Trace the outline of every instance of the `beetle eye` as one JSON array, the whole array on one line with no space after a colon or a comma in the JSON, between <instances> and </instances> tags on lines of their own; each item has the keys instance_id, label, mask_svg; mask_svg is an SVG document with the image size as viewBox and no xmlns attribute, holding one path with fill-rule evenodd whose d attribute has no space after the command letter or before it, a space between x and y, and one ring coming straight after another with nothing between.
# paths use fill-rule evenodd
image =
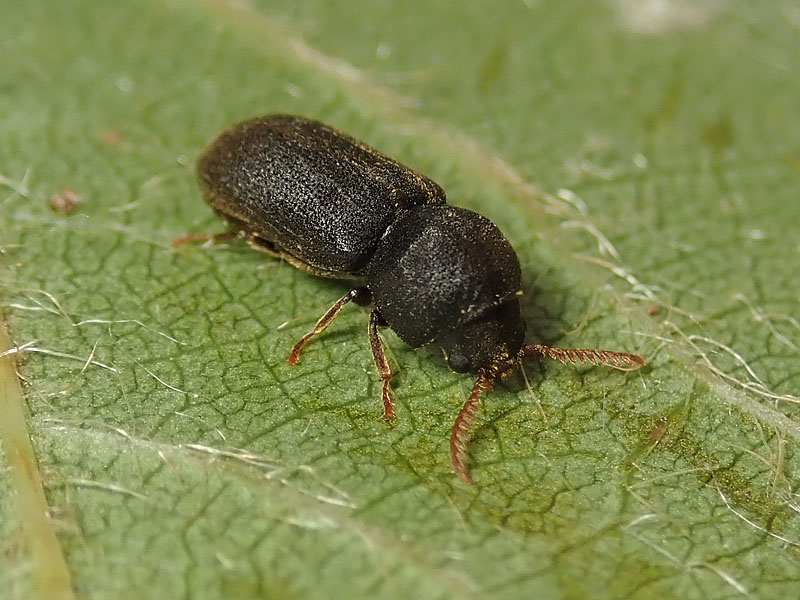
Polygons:
<instances>
[{"instance_id":1,"label":"beetle eye","mask_svg":"<svg viewBox=\"0 0 800 600\"><path fill-rule=\"evenodd\" d=\"M451 353L448 357L448 363L450 368L454 371L460 373L464 373L469 371L471 366L470 361L463 355L456 353Z\"/></svg>"}]
</instances>

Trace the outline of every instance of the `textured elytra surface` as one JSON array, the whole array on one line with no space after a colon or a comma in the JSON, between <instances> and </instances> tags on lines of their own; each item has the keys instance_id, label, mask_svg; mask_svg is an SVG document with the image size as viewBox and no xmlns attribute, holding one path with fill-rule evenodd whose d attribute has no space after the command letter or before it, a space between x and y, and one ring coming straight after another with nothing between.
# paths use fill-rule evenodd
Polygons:
<instances>
[{"instance_id":1,"label":"textured elytra surface","mask_svg":"<svg viewBox=\"0 0 800 600\"><path fill-rule=\"evenodd\" d=\"M632 3L441 7L368 3L290 3L246 10L215 4L15 5L4 11L0 77L2 208L3 311L16 341L80 358L28 353L22 365L35 443L59 539L80 597L267 597L271 596L560 597L791 597L799 578L795 501L797 427L789 395L797 396L797 232L798 149L796 13L790 3L756 10L743 4L685 6L671 2L643 28ZM653 366L637 375L545 364L527 369L534 395L516 378L491 393L471 446L476 486L464 487L449 472L446 448L449 427L472 382L449 371L435 351L411 351L387 334L397 366L398 423L392 430L380 422L379 392L365 337L366 312L351 306L293 370L284 364L289 347L344 290L239 246L170 250L171 237L221 227L197 192L191 165L204 144L230 122L273 111L299 112L330 122L443 183L452 202L486 213L511 239L523 260L524 311L535 334L572 346L599 346L642 352ZM3 587L24 598L30 563L19 551L13 496L3 477ZM51 214L46 199L67 187L86 197L76 215Z\"/></svg>"},{"instance_id":2,"label":"textured elytra surface","mask_svg":"<svg viewBox=\"0 0 800 600\"><path fill-rule=\"evenodd\" d=\"M418 205L445 202L444 193L435 183L347 135L317 121L294 115L275 114L252 119L228 128L205 149L198 163L198 175L206 200L237 228L256 235L306 265L339 278L355 278L366 269L384 232L398 218L397 211Z\"/></svg>"}]
</instances>

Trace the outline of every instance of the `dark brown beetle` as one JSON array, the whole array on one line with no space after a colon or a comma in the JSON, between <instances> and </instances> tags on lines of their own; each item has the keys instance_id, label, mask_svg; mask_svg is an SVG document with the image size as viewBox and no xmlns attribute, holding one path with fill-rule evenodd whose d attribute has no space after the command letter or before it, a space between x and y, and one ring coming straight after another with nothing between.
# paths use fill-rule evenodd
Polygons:
<instances>
[{"instance_id":1,"label":"dark brown beetle","mask_svg":"<svg viewBox=\"0 0 800 600\"><path fill-rule=\"evenodd\" d=\"M484 391L490 391L496 381L513 371L523 356L536 355L574 363L580 361L629 368L645 364L638 355L593 349L562 349L539 345L522 345L526 326L520 312L520 262L508 241L492 222L473 211L447 205L444 191L434 182L351 137L317 121L298 116L275 114L249 120L227 129L206 149L198 164L198 175L205 200L231 224L232 235L243 235L255 247L316 275L352 281L354 287L334 304L292 350L288 362L296 365L303 346L326 329L347 303L374 304L368 328L373 357L383 386L384 418L395 417L389 388L392 374L377 329L389 325L403 341L416 348L436 341L442 348L452 371L476 373L477 377L473 390L454 423L450 442L453 471L465 482L472 482L466 462L466 442ZM188 236L177 243L208 236Z\"/></svg>"}]
</instances>

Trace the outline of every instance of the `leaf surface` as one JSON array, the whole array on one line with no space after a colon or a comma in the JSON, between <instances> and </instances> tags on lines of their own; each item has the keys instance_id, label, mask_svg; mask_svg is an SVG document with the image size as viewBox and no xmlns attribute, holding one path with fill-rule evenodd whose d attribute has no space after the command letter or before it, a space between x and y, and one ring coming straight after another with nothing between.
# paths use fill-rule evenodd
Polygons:
<instances>
[{"instance_id":1,"label":"leaf surface","mask_svg":"<svg viewBox=\"0 0 800 600\"><path fill-rule=\"evenodd\" d=\"M353 3L94 2L13 3L0 22L0 232L2 309L20 358L32 438L55 532L78 597L671 598L791 597L798 590L800 529L796 497L800 324L799 236L800 146L798 13L793 5L701 2ZM380 389L369 352L365 309L348 307L294 368L285 364L289 348L345 289L252 251L243 244L171 248L174 236L223 230L196 190L192 165L206 143L227 124L278 110L303 114L331 123L429 175L445 187L451 203L482 211L504 230L522 258L530 341L639 352L650 364L636 373L529 363L528 382L513 376L488 396L470 446L476 485L464 486L450 472L447 445L451 425L473 382L448 370L437 350L409 350L390 332L385 335L396 368L397 425L381 421ZM1 586L22 599L49 565L25 550L26 518L11 477L0 478ZM74 214L55 214L47 202L66 189L84 198Z\"/></svg>"}]
</instances>

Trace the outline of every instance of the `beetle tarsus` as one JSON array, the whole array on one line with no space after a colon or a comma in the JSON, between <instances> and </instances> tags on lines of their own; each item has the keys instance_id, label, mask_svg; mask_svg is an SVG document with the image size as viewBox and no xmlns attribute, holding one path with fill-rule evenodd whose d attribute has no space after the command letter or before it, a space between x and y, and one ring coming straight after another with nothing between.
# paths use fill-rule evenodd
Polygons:
<instances>
[{"instance_id":1,"label":"beetle tarsus","mask_svg":"<svg viewBox=\"0 0 800 600\"><path fill-rule=\"evenodd\" d=\"M300 340L293 348L288 359L287 358L287 363L292 366L296 366L298 364L300 352L301 352L303 347L316 335L313 331L304 335Z\"/></svg>"},{"instance_id":2,"label":"beetle tarsus","mask_svg":"<svg viewBox=\"0 0 800 600\"><path fill-rule=\"evenodd\" d=\"M390 420L395 418L395 414L390 392L390 382L393 376L393 372L386 356L384 348L378 332L378 327L385 326L385 322L377 309L374 309L370 315L368 329L370 343L374 361L379 375L379 379L383 382L382 397L384 412L384 420Z\"/></svg>"},{"instance_id":3,"label":"beetle tarsus","mask_svg":"<svg viewBox=\"0 0 800 600\"><path fill-rule=\"evenodd\" d=\"M384 411L384 415L383 416L384 420L389 421L393 420L396 416L394 411L393 404L390 393L390 389L389 380L385 380L383 383L382 399Z\"/></svg>"},{"instance_id":4,"label":"beetle tarsus","mask_svg":"<svg viewBox=\"0 0 800 600\"><path fill-rule=\"evenodd\" d=\"M200 242L217 243L230 240L239 236L240 235L238 231L228 231L217 234L190 234L178 237L173 239L172 244L173 248L177 248L183 245L191 243Z\"/></svg>"},{"instance_id":5,"label":"beetle tarsus","mask_svg":"<svg viewBox=\"0 0 800 600\"><path fill-rule=\"evenodd\" d=\"M450 442L451 462L455 473L463 482L470 484L474 483L467 465L468 454L467 447L471 430L481 403L480 394L485 391L491 391L494 381L482 370L478 375L471 394L463 406L456 419L451 433Z\"/></svg>"},{"instance_id":6,"label":"beetle tarsus","mask_svg":"<svg viewBox=\"0 0 800 600\"><path fill-rule=\"evenodd\" d=\"M312 330L303 336L297 344L293 348L287 361L291 365L295 365L298 363L300 354L305 345L315 337L325 331L335 318L348 303L363 294L363 288L354 288L334 303L331 307L317 322Z\"/></svg>"}]
</instances>

